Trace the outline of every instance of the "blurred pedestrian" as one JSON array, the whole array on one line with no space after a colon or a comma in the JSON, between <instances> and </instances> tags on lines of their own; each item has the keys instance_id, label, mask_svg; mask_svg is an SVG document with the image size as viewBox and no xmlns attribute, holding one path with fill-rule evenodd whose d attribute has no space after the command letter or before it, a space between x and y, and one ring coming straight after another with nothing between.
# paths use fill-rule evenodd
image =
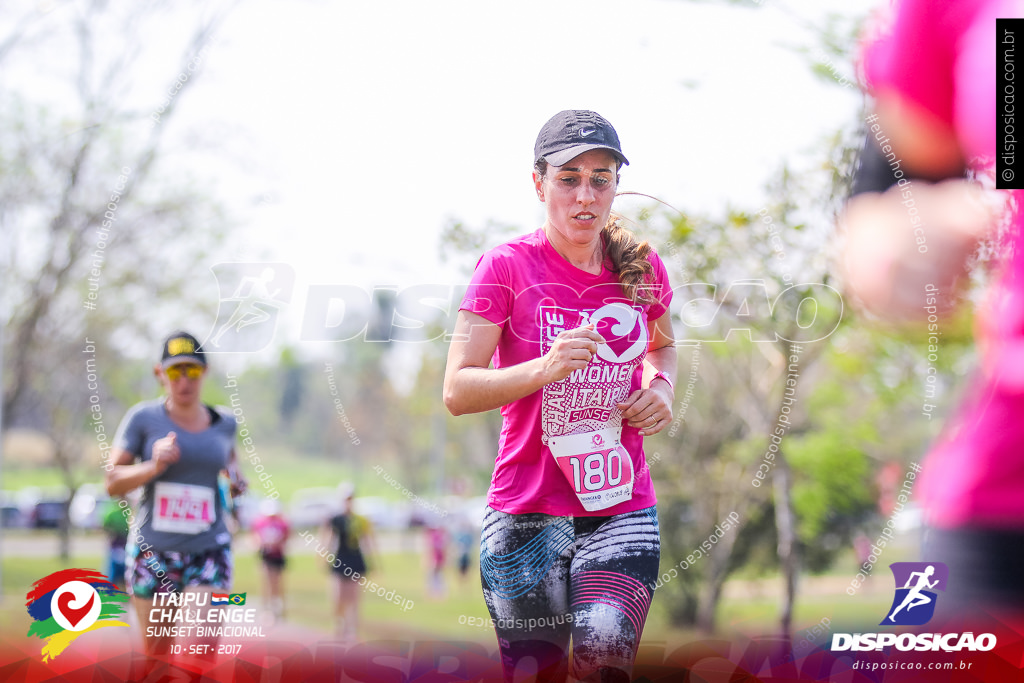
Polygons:
<instances>
[{"instance_id":1,"label":"blurred pedestrian","mask_svg":"<svg viewBox=\"0 0 1024 683\"><path fill-rule=\"evenodd\" d=\"M129 531L128 516L124 513L131 508L124 508L117 503L124 500L121 496L110 500L102 519L102 527L107 536L108 542L108 566L107 570L108 580L123 591L125 587L125 569L126 547Z\"/></svg>"},{"instance_id":2,"label":"blurred pedestrian","mask_svg":"<svg viewBox=\"0 0 1024 683\"><path fill-rule=\"evenodd\" d=\"M267 499L260 502L259 515L252 523L252 531L258 543L263 575L264 591L267 606L277 622L284 618L285 608L283 574L286 564L286 548L291 529L283 515L280 503L273 499Z\"/></svg>"},{"instance_id":3,"label":"blurred pedestrian","mask_svg":"<svg viewBox=\"0 0 1024 683\"><path fill-rule=\"evenodd\" d=\"M429 578L428 592L434 597L439 599L445 596L445 589L443 573L446 559L448 540L448 534L440 521L434 521L429 524L426 531L427 545L427 558Z\"/></svg>"},{"instance_id":4,"label":"blurred pedestrian","mask_svg":"<svg viewBox=\"0 0 1024 683\"><path fill-rule=\"evenodd\" d=\"M358 635L360 614L361 588L360 581L368 571L366 555L374 556L371 524L366 518L354 512L354 489L350 484L344 483L338 487L342 511L328 520L322 534L328 536L327 546L335 548L335 560L331 567L336 638L353 643Z\"/></svg>"},{"instance_id":5,"label":"blurred pedestrian","mask_svg":"<svg viewBox=\"0 0 1024 683\"><path fill-rule=\"evenodd\" d=\"M457 564L460 581L464 583L468 576L471 563L471 554L474 542L474 537L473 528L468 520L463 519L459 523L456 530L454 540L458 556Z\"/></svg>"},{"instance_id":6,"label":"blurred pedestrian","mask_svg":"<svg viewBox=\"0 0 1024 683\"><path fill-rule=\"evenodd\" d=\"M141 487L142 494L130 533L126 558L126 584L143 630L147 653L167 653L174 638L166 622L152 621L154 594L188 592L206 594L197 600L209 610L211 591L229 592L232 584L233 563L227 517L218 489L218 475L227 470L233 495L241 495L247 484L238 472L235 448L236 421L230 409L213 407L201 402L202 385L208 371L206 356L197 339L186 332L175 332L164 340L161 358L152 371L164 390L164 397L134 405L122 420L113 442L112 455L114 466L106 475L106 491L115 498Z\"/></svg>"}]
</instances>

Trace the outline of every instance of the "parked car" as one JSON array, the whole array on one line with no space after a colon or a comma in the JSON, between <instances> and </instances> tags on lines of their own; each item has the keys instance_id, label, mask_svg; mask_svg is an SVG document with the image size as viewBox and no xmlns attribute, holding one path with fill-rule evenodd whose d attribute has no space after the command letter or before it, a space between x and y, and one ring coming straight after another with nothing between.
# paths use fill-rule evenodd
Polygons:
<instances>
[{"instance_id":1,"label":"parked car","mask_svg":"<svg viewBox=\"0 0 1024 683\"><path fill-rule=\"evenodd\" d=\"M337 487L317 487L304 489L295 492L287 509L287 519L294 529L318 527L335 514L341 511L341 502Z\"/></svg>"},{"instance_id":2,"label":"parked car","mask_svg":"<svg viewBox=\"0 0 1024 683\"><path fill-rule=\"evenodd\" d=\"M17 505L26 522L26 526L33 528L58 528L65 513L65 509L68 503L68 490L64 487L43 488L32 486L28 486L16 491L14 495Z\"/></svg>"},{"instance_id":3,"label":"parked car","mask_svg":"<svg viewBox=\"0 0 1024 683\"><path fill-rule=\"evenodd\" d=\"M413 504L395 501L373 496L357 497L354 500L354 511L358 514L366 517L375 528L380 529L403 530L409 527L413 513L411 509Z\"/></svg>"},{"instance_id":4,"label":"parked car","mask_svg":"<svg viewBox=\"0 0 1024 683\"><path fill-rule=\"evenodd\" d=\"M13 493L5 490L0 492L0 525L4 528L15 528L27 526L27 520L21 509L18 505Z\"/></svg>"},{"instance_id":5,"label":"parked car","mask_svg":"<svg viewBox=\"0 0 1024 683\"><path fill-rule=\"evenodd\" d=\"M66 500L52 499L42 499L35 504L32 510L30 521L30 526L37 529L42 528L59 528L63 519L65 514Z\"/></svg>"}]
</instances>

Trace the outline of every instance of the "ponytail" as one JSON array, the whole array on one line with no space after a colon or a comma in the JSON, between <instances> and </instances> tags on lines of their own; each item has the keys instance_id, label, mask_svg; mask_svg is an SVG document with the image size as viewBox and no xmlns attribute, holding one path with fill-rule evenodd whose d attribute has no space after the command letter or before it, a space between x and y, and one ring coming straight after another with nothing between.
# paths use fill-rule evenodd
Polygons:
<instances>
[{"instance_id":1,"label":"ponytail","mask_svg":"<svg viewBox=\"0 0 1024 683\"><path fill-rule=\"evenodd\" d=\"M603 242L605 253L612 263L612 269L617 275L626 296L635 303L652 304L657 300L650 287L644 286L653 281L654 271L649 259L652 248L648 241L639 241L633 233L620 225L617 216L612 215L606 226L602 230L601 237Z\"/></svg>"}]
</instances>

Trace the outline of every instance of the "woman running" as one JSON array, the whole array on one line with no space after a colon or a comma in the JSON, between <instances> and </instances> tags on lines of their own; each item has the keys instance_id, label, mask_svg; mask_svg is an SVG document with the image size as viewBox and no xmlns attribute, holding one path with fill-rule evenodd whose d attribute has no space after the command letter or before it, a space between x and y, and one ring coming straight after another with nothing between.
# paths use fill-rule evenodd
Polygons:
<instances>
[{"instance_id":1,"label":"woman running","mask_svg":"<svg viewBox=\"0 0 1024 683\"><path fill-rule=\"evenodd\" d=\"M344 483L339 486L339 494L343 511L327 520L320 536L329 538L325 545L335 548L335 560L331 567L335 625L335 635L340 640L354 642L358 636L361 587L368 569L365 555L375 556L371 525L365 517L354 512L354 488Z\"/></svg>"},{"instance_id":2,"label":"woman running","mask_svg":"<svg viewBox=\"0 0 1024 683\"><path fill-rule=\"evenodd\" d=\"M480 564L484 597L495 625L506 679L511 681L522 658L533 659L544 680L565 680L570 639L575 677L590 680L628 680L651 600L659 564L660 546L655 493L644 458L643 439L671 424L676 359L669 310L671 291L664 265L646 242L640 243L610 215L622 165L627 164L615 129L595 111L573 110L558 113L544 125L535 144L533 181L539 199L547 209L543 227L483 254L462 303L449 353L444 384L444 403L454 415L501 409L503 423L482 532Z\"/></svg>"},{"instance_id":3,"label":"woman running","mask_svg":"<svg viewBox=\"0 0 1024 683\"><path fill-rule=\"evenodd\" d=\"M172 628L192 625L175 621L151 621L155 595L188 592L200 593L191 606L210 608L210 591L230 591L232 574L231 536L225 522L225 513L218 491L218 476L223 469L228 471L234 495L240 495L247 485L238 475L234 445L236 422L230 411L205 405L200 399L202 384L207 372L207 361L198 341L187 332L177 332L165 339L161 361L153 368L166 396L139 404L129 410L118 429L112 451L114 466L106 476L106 489L111 496L122 496L141 486L143 491L127 544L126 583L140 623L148 628L144 629L146 652L164 654L180 631Z\"/></svg>"},{"instance_id":4,"label":"woman running","mask_svg":"<svg viewBox=\"0 0 1024 683\"><path fill-rule=\"evenodd\" d=\"M252 523L252 531L257 540L263 572L264 593L267 605L277 623L284 619L285 607L283 573L287 563L286 554L288 540L291 529L282 512L280 503L274 499L266 499L260 503L260 516Z\"/></svg>"}]
</instances>

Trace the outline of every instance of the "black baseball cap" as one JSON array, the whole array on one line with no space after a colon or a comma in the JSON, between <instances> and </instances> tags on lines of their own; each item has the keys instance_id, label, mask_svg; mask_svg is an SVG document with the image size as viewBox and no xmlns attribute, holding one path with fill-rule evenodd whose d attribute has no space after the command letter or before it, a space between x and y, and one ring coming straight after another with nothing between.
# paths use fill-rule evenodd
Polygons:
<instances>
[{"instance_id":1,"label":"black baseball cap","mask_svg":"<svg viewBox=\"0 0 1024 683\"><path fill-rule=\"evenodd\" d=\"M616 131L608 121L595 112L587 110L564 110L555 115L542 127L535 144L535 163L542 159L554 166L561 166L582 153L595 149L607 149L623 164L628 165L628 161L622 152Z\"/></svg>"},{"instance_id":2,"label":"black baseball cap","mask_svg":"<svg viewBox=\"0 0 1024 683\"><path fill-rule=\"evenodd\" d=\"M204 351L196 338L187 332L181 331L176 331L166 338L163 345L161 364L164 369L177 364L188 363L195 363L205 367L207 364Z\"/></svg>"}]
</instances>

